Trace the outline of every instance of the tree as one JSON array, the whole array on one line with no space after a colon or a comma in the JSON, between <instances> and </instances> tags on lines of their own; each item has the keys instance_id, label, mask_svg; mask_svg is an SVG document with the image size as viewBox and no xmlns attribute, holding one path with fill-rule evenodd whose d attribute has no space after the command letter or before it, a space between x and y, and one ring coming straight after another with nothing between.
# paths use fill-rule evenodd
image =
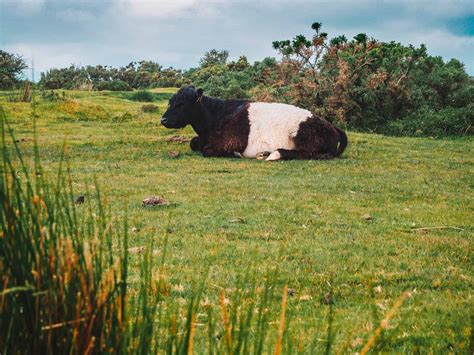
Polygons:
<instances>
[{"instance_id":1,"label":"tree","mask_svg":"<svg viewBox=\"0 0 474 355\"><path fill-rule=\"evenodd\" d=\"M229 56L229 52L226 50L220 50L212 49L204 54L204 55L200 60L200 67L203 68L208 67L214 65L225 65L227 62Z\"/></svg>"},{"instance_id":2,"label":"tree","mask_svg":"<svg viewBox=\"0 0 474 355\"><path fill-rule=\"evenodd\" d=\"M21 80L22 71L28 68L24 59L20 56L15 54L11 54L4 51L0 49L0 89L10 89L17 85Z\"/></svg>"}]
</instances>

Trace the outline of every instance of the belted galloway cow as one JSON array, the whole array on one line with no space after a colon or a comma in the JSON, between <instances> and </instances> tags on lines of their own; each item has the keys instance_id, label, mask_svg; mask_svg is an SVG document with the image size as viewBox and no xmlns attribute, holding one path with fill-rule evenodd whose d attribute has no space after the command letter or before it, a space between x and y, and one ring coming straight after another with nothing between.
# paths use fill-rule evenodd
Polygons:
<instances>
[{"instance_id":1,"label":"belted galloway cow","mask_svg":"<svg viewBox=\"0 0 474 355\"><path fill-rule=\"evenodd\" d=\"M252 102L245 100L239 100L231 99L223 100L202 95L204 91L191 85L182 88L170 99L168 108L161 119L161 123L168 128L183 128L190 124L198 136L192 139L190 145L192 150L199 151L206 157L231 157L264 158L268 161L298 159L332 159L341 155L347 145L347 137L344 131L334 126L329 122L317 117L307 110L291 105L279 103Z\"/></svg>"}]
</instances>

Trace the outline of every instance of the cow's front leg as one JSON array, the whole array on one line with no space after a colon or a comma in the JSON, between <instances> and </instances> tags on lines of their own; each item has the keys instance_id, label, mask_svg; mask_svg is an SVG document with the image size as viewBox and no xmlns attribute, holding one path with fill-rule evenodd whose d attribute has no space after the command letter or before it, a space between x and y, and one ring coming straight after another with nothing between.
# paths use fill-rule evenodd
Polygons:
<instances>
[{"instance_id":1,"label":"cow's front leg","mask_svg":"<svg viewBox=\"0 0 474 355\"><path fill-rule=\"evenodd\" d=\"M197 137L193 137L190 142L190 148L194 151L198 151L202 152L203 151L205 146L208 145L208 140L206 137L202 136L195 136Z\"/></svg>"},{"instance_id":2,"label":"cow's front leg","mask_svg":"<svg viewBox=\"0 0 474 355\"><path fill-rule=\"evenodd\" d=\"M193 137L190 142L190 146L191 150L196 151L200 151L201 149L200 139L199 136L195 136L197 137Z\"/></svg>"}]
</instances>

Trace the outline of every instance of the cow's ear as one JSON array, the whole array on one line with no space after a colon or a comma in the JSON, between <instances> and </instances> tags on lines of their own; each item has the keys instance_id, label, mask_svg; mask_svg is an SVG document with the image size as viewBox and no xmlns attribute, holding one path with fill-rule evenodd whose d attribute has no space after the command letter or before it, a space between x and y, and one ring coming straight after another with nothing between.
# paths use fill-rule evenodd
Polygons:
<instances>
[{"instance_id":1,"label":"cow's ear","mask_svg":"<svg viewBox=\"0 0 474 355\"><path fill-rule=\"evenodd\" d=\"M201 88L197 89L198 98L199 96L200 98L203 94L203 90L204 89Z\"/></svg>"}]
</instances>

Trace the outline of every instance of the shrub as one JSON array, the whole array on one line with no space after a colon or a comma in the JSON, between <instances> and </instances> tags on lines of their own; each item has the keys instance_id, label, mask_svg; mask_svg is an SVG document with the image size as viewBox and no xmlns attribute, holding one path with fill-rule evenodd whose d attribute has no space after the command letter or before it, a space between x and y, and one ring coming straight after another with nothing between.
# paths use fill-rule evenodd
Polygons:
<instances>
[{"instance_id":1,"label":"shrub","mask_svg":"<svg viewBox=\"0 0 474 355\"><path fill-rule=\"evenodd\" d=\"M328 40L326 33L321 32L321 23L314 23L312 27L314 31L312 38L308 39L301 34L291 40L273 42L274 47L282 55L282 59L274 73L264 84L273 88L271 92L275 100L288 102L308 109L331 121L359 130L381 132L396 130L405 132L422 131L436 132L441 135L457 134L467 127L462 123L467 117L455 118L449 106L466 107L473 97L473 85L464 69L463 63L453 59L446 63L439 57L429 55L424 44L417 48L411 45L406 46L395 42L384 42L371 38L364 34L359 34L349 41L344 35ZM438 113L426 113L425 106L433 110L448 110ZM414 130L411 127L418 122L423 125ZM405 119L409 120L406 125L401 123Z\"/></svg>"},{"instance_id":2,"label":"shrub","mask_svg":"<svg viewBox=\"0 0 474 355\"><path fill-rule=\"evenodd\" d=\"M128 95L128 99L130 100L142 102L150 102L154 101L154 95L152 92L144 90L140 90L135 92L130 95Z\"/></svg>"},{"instance_id":3,"label":"shrub","mask_svg":"<svg viewBox=\"0 0 474 355\"><path fill-rule=\"evenodd\" d=\"M132 89L129 84L123 81L119 80L114 80L110 81L101 81L94 85L95 89L99 91L107 90L110 91L131 91Z\"/></svg>"},{"instance_id":4,"label":"shrub","mask_svg":"<svg viewBox=\"0 0 474 355\"><path fill-rule=\"evenodd\" d=\"M407 116L402 119L394 121L389 123L383 133L401 136L432 136L436 137L453 136L458 136L472 134L473 130L472 126L474 122L474 103L467 106L458 108L454 107L447 107L437 111L430 108L426 107Z\"/></svg>"}]
</instances>

